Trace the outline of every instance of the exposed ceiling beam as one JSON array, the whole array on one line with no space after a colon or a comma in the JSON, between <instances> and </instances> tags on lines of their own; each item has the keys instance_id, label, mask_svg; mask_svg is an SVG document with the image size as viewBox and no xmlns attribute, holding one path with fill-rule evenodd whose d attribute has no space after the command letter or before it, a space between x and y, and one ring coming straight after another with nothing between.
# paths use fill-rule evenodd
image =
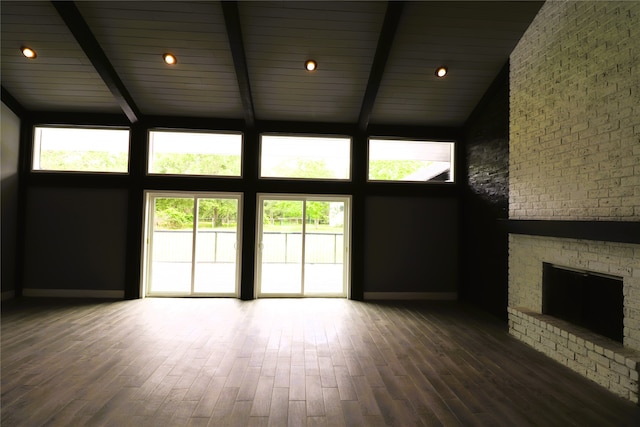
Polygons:
<instances>
[{"instance_id":1,"label":"exposed ceiling beam","mask_svg":"<svg viewBox=\"0 0 640 427\"><path fill-rule=\"evenodd\" d=\"M247 127L253 128L255 124L255 114L250 85L248 69L242 36L238 7L237 2L233 1L221 1L226 27L240 92L245 120Z\"/></svg>"},{"instance_id":2,"label":"exposed ceiling beam","mask_svg":"<svg viewBox=\"0 0 640 427\"><path fill-rule=\"evenodd\" d=\"M22 119L26 111L22 105L6 90L4 86L0 86L1 100L4 104L8 107L17 115Z\"/></svg>"},{"instance_id":3,"label":"exposed ceiling beam","mask_svg":"<svg viewBox=\"0 0 640 427\"><path fill-rule=\"evenodd\" d=\"M380 86L384 71L398 26L404 5L403 1L389 1L387 8L371 70L360 113L358 124L360 130L365 131L367 129L378 91Z\"/></svg>"},{"instance_id":4,"label":"exposed ceiling beam","mask_svg":"<svg viewBox=\"0 0 640 427\"><path fill-rule=\"evenodd\" d=\"M142 115L132 98L111 64L103 50L80 13L73 1L52 1L53 5L69 29L116 100L120 107L131 123L134 123L141 119Z\"/></svg>"}]
</instances>

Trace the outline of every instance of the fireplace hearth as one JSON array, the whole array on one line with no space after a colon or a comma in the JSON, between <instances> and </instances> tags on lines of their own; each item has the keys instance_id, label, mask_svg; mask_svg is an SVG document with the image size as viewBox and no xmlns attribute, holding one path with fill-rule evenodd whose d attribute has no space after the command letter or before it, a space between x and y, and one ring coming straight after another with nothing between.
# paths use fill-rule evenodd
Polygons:
<instances>
[{"instance_id":1,"label":"fireplace hearth","mask_svg":"<svg viewBox=\"0 0 640 427\"><path fill-rule=\"evenodd\" d=\"M640 244L517 234L509 234L509 331L513 336L553 359L619 395L636 403L640 403Z\"/></svg>"}]
</instances>

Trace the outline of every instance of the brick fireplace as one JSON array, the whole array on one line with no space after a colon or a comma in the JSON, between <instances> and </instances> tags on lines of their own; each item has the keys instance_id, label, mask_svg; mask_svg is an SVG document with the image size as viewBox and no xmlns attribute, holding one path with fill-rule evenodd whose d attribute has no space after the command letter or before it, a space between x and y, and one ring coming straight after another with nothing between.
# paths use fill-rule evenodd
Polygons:
<instances>
[{"instance_id":1,"label":"brick fireplace","mask_svg":"<svg viewBox=\"0 0 640 427\"><path fill-rule=\"evenodd\" d=\"M510 334L623 397L638 403L638 370L640 366L640 192L640 45L640 2L547 0L510 56L509 135L509 258L508 311ZM543 313L543 267L545 263L622 278L623 306L623 325L622 342L603 337L589 330Z\"/></svg>"},{"instance_id":2,"label":"brick fireplace","mask_svg":"<svg viewBox=\"0 0 640 427\"><path fill-rule=\"evenodd\" d=\"M618 395L638 403L640 358L640 245L510 234L509 287L509 330L512 335L557 361L605 387ZM597 334L587 329L542 313L543 289L542 282L544 262L575 269L622 277L624 302L623 301L624 326L622 343Z\"/></svg>"}]
</instances>

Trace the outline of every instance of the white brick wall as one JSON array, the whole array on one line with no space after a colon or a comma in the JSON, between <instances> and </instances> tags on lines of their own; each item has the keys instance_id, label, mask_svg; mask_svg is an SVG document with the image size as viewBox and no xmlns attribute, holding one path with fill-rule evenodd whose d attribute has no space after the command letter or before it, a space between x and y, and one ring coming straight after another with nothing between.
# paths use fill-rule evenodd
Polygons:
<instances>
[{"instance_id":1,"label":"white brick wall","mask_svg":"<svg viewBox=\"0 0 640 427\"><path fill-rule=\"evenodd\" d=\"M640 245L510 234L509 239L509 285L508 310L510 334L557 361L625 398L638 403L639 390L637 366L640 366ZM542 313L542 280L543 262L551 264L619 276L623 278L624 316L623 345Z\"/></svg>"},{"instance_id":2,"label":"white brick wall","mask_svg":"<svg viewBox=\"0 0 640 427\"><path fill-rule=\"evenodd\" d=\"M640 1L581 1L547 0L511 55L510 72L509 218L525 220L603 220L640 221ZM542 352L621 396L638 403L638 364L640 360L640 245L518 235L509 235L509 309L510 333ZM542 271L544 262L623 277L624 309L624 340L623 345L542 314Z\"/></svg>"},{"instance_id":3,"label":"white brick wall","mask_svg":"<svg viewBox=\"0 0 640 427\"><path fill-rule=\"evenodd\" d=\"M510 219L640 220L640 1L547 1L510 57Z\"/></svg>"},{"instance_id":4,"label":"white brick wall","mask_svg":"<svg viewBox=\"0 0 640 427\"><path fill-rule=\"evenodd\" d=\"M522 307L537 313L542 313L542 277L543 263L551 263L561 266L618 276L623 278L624 312L624 346L640 352L640 245L555 238L510 234L509 239L509 284L508 307Z\"/></svg>"}]
</instances>

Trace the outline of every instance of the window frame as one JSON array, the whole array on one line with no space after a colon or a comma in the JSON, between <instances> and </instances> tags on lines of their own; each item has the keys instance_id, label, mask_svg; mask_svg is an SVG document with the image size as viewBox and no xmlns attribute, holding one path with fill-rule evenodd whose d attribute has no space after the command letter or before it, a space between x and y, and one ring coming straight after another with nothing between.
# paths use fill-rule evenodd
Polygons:
<instances>
[{"instance_id":1,"label":"window frame","mask_svg":"<svg viewBox=\"0 0 640 427\"><path fill-rule=\"evenodd\" d=\"M257 299L276 298L351 298L353 259L352 255L353 231L353 194L290 193L276 193L258 192L256 198L255 233L253 291L253 298ZM264 200L299 201L306 203L316 201L323 201L327 202L339 200L344 203L343 243L342 247L343 251L343 287L341 293L329 292L318 292L304 293L304 284L301 283L301 293L273 292L263 292L262 288L263 270L263 243L261 239L264 233L263 212L263 204ZM305 263L301 262L301 280L304 281L304 273ZM304 243L301 249L302 260L306 257ZM313 233L307 233L303 223L302 230L302 237Z\"/></svg>"},{"instance_id":2,"label":"window frame","mask_svg":"<svg viewBox=\"0 0 640 427\"><path fill-rule=\"evenodd\" d=\"M183 177L212 179L240 179L244 178L244 163L245 149L244 132L231 130L227 131L204 129L192 129L149 127L146 132L146 144L147 150L145 162L145 169L144 173L146 176L161 177ZM225 175L203 174L175 173L167 173L151 172L150 170L153 163L152 158L152 140L151 136L152 132L165 133L203 134L208 135L240 135L240 171L238 175Z\"/></svg>"},{"instance_id":3,"label":"window frame","mask_svg":"<svg viewBox=\"0 0 640 427\"><path fill-rule=\"evenodd\" d=\"M353 182L353 157L354 138L353 135L312 133L296 133L274 132L261 132L258 136L259 147L258 152L258 180L262 180L302 182L341 182L348 183ZM312 138L341 139L348 140L348 178L315 178L262 176L263 162L263 136L271 136L289 138Z\"/></svg>"},{"instance_id":4,"label":"window frame","mask_svg":"<svg viewBox=\"0 0 640 427\"><path fill-rule=\"evenodd\" d=\"M456 179L455 172L456 170L456 153L457 141L450 139L434 139L412 138L393 137L383 136L373 136L371 135L367 137L366 177L367 184L393 184L416 185L456 185ZM428 180L396 180L374 179L370 179L371 145L372 140L376 141L391 142L404 142L450 144L450 158L449 162L450 166L449 171L450 180L440 181L430 179Z\"/></svg>"},{"instance_id":5,"label":"window frame","mask_svg":"<svg viewBox=\"0 0 640 427\"><path fill-rule=\"evenodd\" d=\"M236 191L229 192L225 191L174 190L162 190L144 189L143 213L142 240L140 259L140 279L139 286L140 298L159 297L225 297L240 298L241 291L243 256L243 237L245 216L244 205L245 193ZM175 291L160 291L152 292L150 289L153 271L153 243L154 226L151 220L154 216L154 208L153 201L159 198L177 198L194 199L194 206L196 206L196 199L205 199L212 198L237 200L237 213L238 221L236 226L235 287L234 292L194 292L195 278L194 274L197 267L196 243L198 238L197 213L194 212L192 243L194 252L191 253L191 292L187 294Z\"/></svg>"},{"instance_id":6,"label":"window frame","mask_svg":"<svg viewBox=\"0 0 640 427\"><path fill-rule=\"evenodd\" d=\"M63 124L36 124L32 126L31 145L31 151L29 167L29 172L36 174L63 174L74 175L83 174L97 176L103 175L110 176L126 176L131 174L131 144L132 132L130 127L119 125L85 125ZM127 137L126 154L127 158L125 171L78 170L64 169L48 169L36 168L36 164L40 165L41 161L40 156L42 152L41 141L37 141L38 129L55 129L78 130L96 130L127 131Z\"/></svg>"}]
</instances>

